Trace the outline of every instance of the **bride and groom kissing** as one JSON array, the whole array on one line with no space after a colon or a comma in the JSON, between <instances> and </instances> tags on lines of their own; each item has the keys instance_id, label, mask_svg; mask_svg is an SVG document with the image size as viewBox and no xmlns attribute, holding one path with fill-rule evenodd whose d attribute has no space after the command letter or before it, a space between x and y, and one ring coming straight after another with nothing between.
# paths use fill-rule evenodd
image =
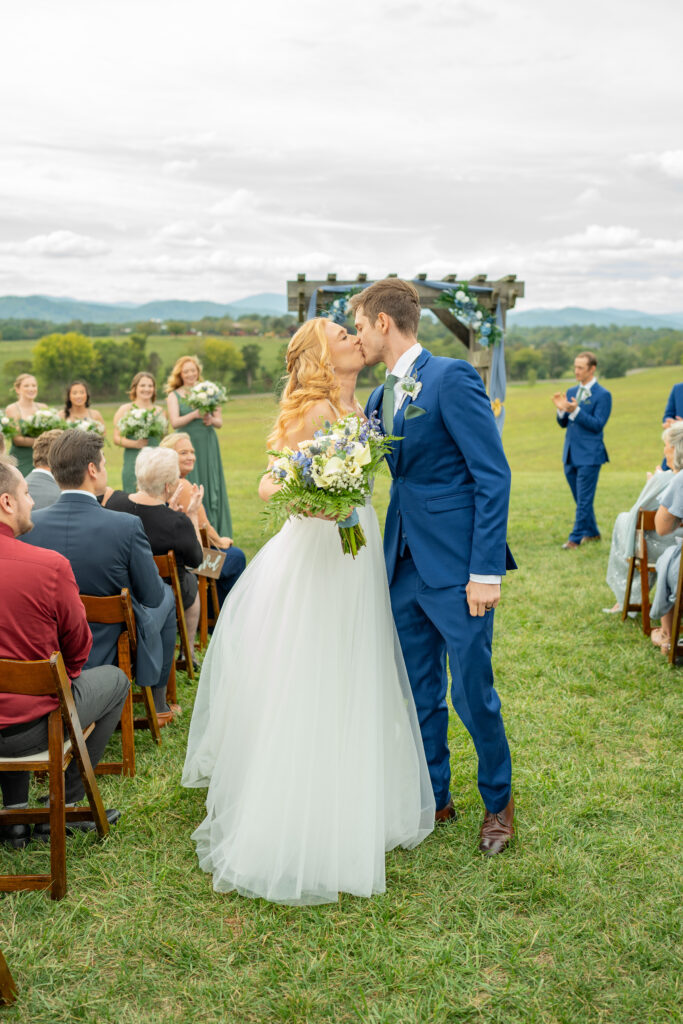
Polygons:
<instances>
[{"instance_id":1,"label":"bride and groom kissing","mask_svg":"<svg viewBox=\"0 0 683 1024\"><path fill-rule=\"evenodd\" d=\"M361 411L355 396L355 379L364 365L386 364L388 377L370 396L364 415L378 414L386 433L398 437L387 460L393 478L383 544L371 504L358 510L368 543L353 560L342 553L335 524L319 517L293 518L258 553L226 602L205 658L191 724L183 785L208 788L205 818L193 835L201 867L212 874L214 888L296 905L337 901L339 891L366 897L385 890L385 852L397 846L413 848L437 825L457 819L450 788L446 664L450 664L452 705L473 739L478 759L478 784L485 808L478 849L488 857L504 850L513 835L511 761L491 666L494 610L499 601L501 576L515 566L506 543L510 474L487 394L477 372L465 361L431 356L417 341L420 307L417 291L409 282L387 278L351 298L357 336L324 317L306 322L294 335L287 350L288 379L268 447L296 449L324 421ZM278 486L266 473L258 490L266 501Z\"/></svg>"}]
</instances>

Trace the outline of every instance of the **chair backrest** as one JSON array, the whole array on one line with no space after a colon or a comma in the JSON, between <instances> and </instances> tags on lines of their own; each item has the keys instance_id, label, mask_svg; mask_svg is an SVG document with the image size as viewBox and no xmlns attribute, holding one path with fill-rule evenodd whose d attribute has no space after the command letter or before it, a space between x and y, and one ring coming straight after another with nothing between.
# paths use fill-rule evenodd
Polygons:
<instances>
[{"instance_id":1,"label":"chair backrest","mask_svg":"<svg viewBox=\"0 0 683 1024\"><path fill-rule=\"evenodd\" d=\"M655 522L656 510L652 510L640 508L638 514L637 528L649 531L655 531Z\"/></svg>"},{"instance_id":2,"label":"chair backrest","mask_svg":"<svg viewBox=\"0 0 683 1024\"><path fill-rule=\"evenodd\" d=\"M98 596L79 594L85 609L87 621L91 623L112 624L121 623L128 635L128 640L133 656L136 649L136 631L135 618L129 590L123 587L119 595L105 596Z\"/></svg>"},{"instance_id":3,"label":"chair backrest","mask_svg":"<svg viewBox=\"0 0 683 1024\"><path fill-rule=\"evenodd\" d=\"M0 659L0 692L36 696L52 695L60 697L60 690L68 689L70 694L70 687L61 652L54 652L49 659L30 661L19 661L7 659Z\"/></svg>"},{"instance_id":4,"label":"chair backrest","mask_svg":"<svg viewBox=\"0 0 683 1024\"><path fill-rule=\"evenodd\" d=\"M200 535L201 545L206 548L210 547L208 536L208 531L206 527L201 527L199 531Z\"/></svg>"}]
</instances>

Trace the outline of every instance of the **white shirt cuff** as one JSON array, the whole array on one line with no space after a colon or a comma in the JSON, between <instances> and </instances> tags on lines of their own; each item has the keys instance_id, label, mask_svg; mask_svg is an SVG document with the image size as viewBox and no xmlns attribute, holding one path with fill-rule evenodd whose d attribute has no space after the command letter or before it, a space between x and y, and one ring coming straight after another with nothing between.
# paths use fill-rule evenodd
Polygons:
<instances>
[{"instance_id":1,"label":"white shirt cuff","mask_svg":"<svg viewBox=\"0 0 683 1024\"><path fill-rule=\"evenodd\" d=\"M580 406L576 406L578 407L570 414L569 413L569 418L571 421L575 420L578 415L580 411Z\"/></svg>"},{"instance_id":2,"label":"white shirt cuff","mask_svg":"<svg viewBox=\"0 0 683 1024\"><path fill-rule=\"evenodd\" d=\"M566 411L559 411L558 409L557 413L557 417L559 421L564 420L567 415Z\"/></svg>"},{"instance_id":3,"label":"white shirt cuff","mask_svg":"<svg viewBox=\"0 0 683 1024\"><path fill-rule=\"evenodd\" d=\"M501 585L501 575L483 575L470 573L470 581L472 582L493 585Z\"/></svg>"}]
</instances>

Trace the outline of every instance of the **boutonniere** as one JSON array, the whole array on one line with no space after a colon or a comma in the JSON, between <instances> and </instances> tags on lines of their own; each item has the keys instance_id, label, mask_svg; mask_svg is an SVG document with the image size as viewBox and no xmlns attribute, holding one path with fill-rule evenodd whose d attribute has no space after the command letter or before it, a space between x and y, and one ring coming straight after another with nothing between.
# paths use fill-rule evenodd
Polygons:
<instances>
[{"instance_id":1,"label":"boutonniere","mask_svg":"<svg viewBox=\"0 0 683 1024\"><path fill-rule=\"evenodd\" d=\"M413 376L406 376L399 379L396 384L400 392L406 395L411 400L417 398L422 388L422 383L418 381Z\"/></svg>"}]
</instances>

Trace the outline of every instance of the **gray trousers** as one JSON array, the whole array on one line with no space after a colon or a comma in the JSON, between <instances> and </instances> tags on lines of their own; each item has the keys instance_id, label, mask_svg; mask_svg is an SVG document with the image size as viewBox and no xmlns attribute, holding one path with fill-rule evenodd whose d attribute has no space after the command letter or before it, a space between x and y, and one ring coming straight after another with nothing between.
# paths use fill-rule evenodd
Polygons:
<instances>
[{"instance_id":1,"label":"gray trousers","mask_svg":"<svg viewBox=\"0 0 683 1024\"><path fill-rule=\"evenodd\" d=\"M120 719L121 711L131 685L124 672L115 666L103 666L83 671L72 683L72 692L76 709L83 728L95 721L95 728L86 741L86 746L94 769L101 758L107 743ZM21 733L4 737L0 734L0 757L12 757L25 756L46 750L48 746L48 716L46 715L32 722L32 727ZM30 772L1 772L0 785L5 806L23 804L28 800ZM84 797L85 792L77 763L73 758L65 773L65 799L67 803L76 803Z\"/></svg>"}]
</instances>

